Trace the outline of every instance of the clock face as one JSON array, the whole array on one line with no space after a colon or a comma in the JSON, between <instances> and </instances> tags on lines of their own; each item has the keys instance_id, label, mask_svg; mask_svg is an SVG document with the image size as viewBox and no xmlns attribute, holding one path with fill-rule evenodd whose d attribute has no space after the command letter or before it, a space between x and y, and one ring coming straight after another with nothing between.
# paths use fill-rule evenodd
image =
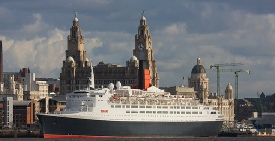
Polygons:
<instances>
[{"instance_id":1,"label":"clock face","mask_svg":"<svg viewBox=\"0 0 275 141\"><path fill-rule=\"evenodd\" d=\"M143 43L140 43L138 47L139 49L139 51L143 51L144 49L144 47Z\"/></svg>"}]
</instances>

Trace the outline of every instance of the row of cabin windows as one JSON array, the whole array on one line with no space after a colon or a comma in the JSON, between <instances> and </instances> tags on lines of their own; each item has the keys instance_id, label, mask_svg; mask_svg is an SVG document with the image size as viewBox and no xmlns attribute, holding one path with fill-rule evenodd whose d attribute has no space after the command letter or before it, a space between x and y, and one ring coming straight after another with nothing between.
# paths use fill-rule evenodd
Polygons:
<instances>
[{"instance_id":1,"label":"row of cabin windows","mask_svg":"<svg viewBox=\"0 0 275 141\"><path fill-rule=\"evenodd\" d=\"M201 109L198 107L192 107L186 106L188 107L182 106L144 106L130 105L132 106L128 105L111 105L111 108L126 108L124 107L129 108L152 108L165 109L169 109L167 108L174 109Z\"/></svg>"},{"instance_id":2,"label":"row of cabin windows","mask_svg":"<svg viewBox=\"0 0 275 141\"><path fill-rule=\"evenodd\" d=\"M82 101L80 102L87 101L93 101L91 100L67 100L70 101Z\"/></svg>"},{"instance_id":3,"label":"row of cabin windows","mask_svg":"<svg viewBox=\"0 0 275 141\"><path fill-rule=\"evenodd\" d=\"M186 112L184 111L179 112L181 111L169 111L171 112L165 111L138 111L140 112L136 111L126 111L126 113L142 113L157 114L155 113L160 114L169 114L167 113L174 114L202 114L202 112L194 111L193 112L187 111Z\"/></svg>"},{"instance_id":4,"label":"row of cabin windows","mask_svg":"<svg viewBox=\"0 0 275 141\"><path fill-rule=\"evenodd\" d=\"M68 97L72 98L76 98L74 97L80 98L78 97L83 97L85 96L80 96L72 95ZM91 95L88 97L95 97L95 95ZM100 96L102 96L101 94ZM86 95L85 97L87 97Z\"/></svg>"}]
</instances>

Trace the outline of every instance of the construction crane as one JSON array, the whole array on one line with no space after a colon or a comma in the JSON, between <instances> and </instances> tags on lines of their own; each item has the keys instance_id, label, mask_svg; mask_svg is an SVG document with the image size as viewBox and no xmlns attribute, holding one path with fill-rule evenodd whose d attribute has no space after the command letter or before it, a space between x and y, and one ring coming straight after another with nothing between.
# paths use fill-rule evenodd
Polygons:
<instances>
[{"instance_id":1,"label":"construction crane","mask_svg":"<svg viewBox=\"0 0 275 141\"><path fill-rule=\"evenodd\" d=\"M219 69L220 72L234 72L235 76L235 102L236 108L235 117L237 120L239 111L238 106L239 108L238 103L238 80L239 72L242 72L250 74L250 70L236 69Z\"/></svg>"},{"instance_id":2,"label":"construction crane","mask_svg":"<svg viewBox=\"0 0 275 141\"><path fill-rule=\"evenodd\" d=\"M234 71L235 75L235 99L238 99L238 73L240 72L244 72L250 74L250 70L244 70L240 69L238 70L231 70L232 73Z\"/></svg>"},{"instance_id":3,"label":"construction crane","mask_svg":"<svg viewBox=\"0 0 275 141\"><path fill-rule=\"evenodd\" d=\"M226 63L224 64L220 64L210 65L210 69L212 69L214 66L216 68L217 74L217 93L219 97L220 95L220 67L233 66L245 65L242 63Z\"/></svg>"}]
</instances>

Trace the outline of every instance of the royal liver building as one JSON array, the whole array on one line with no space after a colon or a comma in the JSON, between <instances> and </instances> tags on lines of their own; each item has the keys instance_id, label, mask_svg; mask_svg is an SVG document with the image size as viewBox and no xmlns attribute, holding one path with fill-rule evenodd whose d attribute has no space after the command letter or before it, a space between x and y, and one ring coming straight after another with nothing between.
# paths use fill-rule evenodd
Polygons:
<instances>
[{"instance_id":1,"label":"royal liver building","mask_svg":"<svg viewBox=\"0 0 275 141\"><path fill-rule=\"evenodd\" d=\"M150 71L151 82L153 86L159 87L159 77L157 72L156 61L155 59L154 61L154 52L152 46L152 37L149 32L149 28L147 24L146 23L146 19L142 14L142 18L140 19L140 23L138 28L138 32L135 36L135 48L133 51L133 55L137 57L138 60L143 60L147 63L144 64L145 69L149 69Z\"/></svg>"},{"instance_id":2,"label":"royal liver building","mask_svg":"<svg viewBox=\"0 0 275 141\"><path fill-rule=\"evenodd\" d=\"M88 87L89 87L90 83L89 78L91 78L92 66L91 62L86 58L86 52L84 49L84 38L82 34L81 35L81 30L77 16L77 13L75 13L75 18L74 18L72 27L70 29L70 34L67 39L68 41L68 47L66 51L66 60L63 61L63 67L61 68L60 79L60 94L65 94L71 92L75 90L82 89Z\"/></svg>"}]
</instances>

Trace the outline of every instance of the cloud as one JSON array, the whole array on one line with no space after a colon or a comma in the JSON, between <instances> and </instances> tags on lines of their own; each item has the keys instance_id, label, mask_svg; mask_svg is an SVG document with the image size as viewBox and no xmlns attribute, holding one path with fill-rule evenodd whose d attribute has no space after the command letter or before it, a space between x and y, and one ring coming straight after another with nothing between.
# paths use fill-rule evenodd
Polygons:
<instances>
[{"instance_id":1,"label":"cloud","mask_svg":"<svg viewBox=\"0 0 275 141\"><path fill-rule=\"evenodd\" d=\"M165 33L163 34L167 34L170 35L168 36L175 35L181 34L185 32L185 26L187 25L183 24L174 24L167 26L164 30Z\"/></svg>"},{"instance_id":2,"label":"cloud","mask_svg":"<svg viewBox=\"0 0 275 141\"><path fill-rule=\"evenodd\" d=\"M183 84L187 85L187 77L190 77L192 68L196 63L197 56L200 56L202 65L207 69L211 65L221 63L244 63L245 65L237 67L251 70L252 74L240 74L239 83L239 95L242 97L249 97L258 90L263 91L268 94L275 93L273 88L275 77L274 73L275 67L274 58L275 50L274 46L275 38L275 11L272 7L272 2L262 2L269 5L265 5L254 0L241 2L231 1L217 1L213 0L199 1L176 1L172 3L167 1L142 1L136 2L104 0L71 2L64 5L64 1L56 1L52 0L43 2L36 2L28 0L36 6L31 6L22 1L11 2L9 1L1 2L0 11L0 17L5 20L1 21L3 26L0 27L0 39L3 40L4 50L4 71L18 71L22 67L30 67L31 71L36 73L36 77L59 77L62 61L65 60L65 51L67 48L67 38L74 17L73 12L78 10L78 16L85 40L85 48L88 58L93 60L94 65L101 61L108 63L120 64L125 67L125 62L133 55L134 43L134 38L137 31L142 10L146 10L145 14L152 38L153 42L154 57L157 62L157 67L160 77L160 82L161 86L169 86ZM222 73L221 78L221 90L222 92L229 81L234 88L234 73ZM206 74L210 79L211 93L216 91L216 72L210 72ZM186 79L182 80L183 75Z\"/></svg>"},{"instance_id":3,"label":"cloud","mask_svg":"<svg viewBox=\"0 0 275 141\"><path fill-rule=\"evenodd\" d=\"M20 68L26 67L30 67L33 72L37 74L37 76L44 77L49 77L49 75L53 75L54 77L58 77L58 72L52 73L52 70L56 70L56 69L60 70L62 61L65 55L65 45L66 41L63 37L64 32L57 29L49 32L48 36L43 37L39 37L33 38L29 40L24 39L15 41L12 39L8 40L4 38L4 43L13 43L11 44L4 44L4 71L19 71Z\"/></svg>"},{"instance_id":4,"label":"cloud","mask_svg":"<svg viewBox=\"0 0 275 141\"><path fill-rule=\"evenodd\" d=\"M205 68L209 68L210 65L224 63L244 63L244 66L233 67L233 69L247 69L251 70L252 74L240 74L239 83L240 97L251 96L250 94L256 91L256 87L246 87L247 83L251 85L259 85L258 87L265 85L265 83L269 83L269 85L274 85L274 75L272 74L274 69L273 56L275 50L274 45L274 28L273 24L274 18L274 14L262 15L258 15L240 11L231 11L231 13L227 13L229 19L234 19L227 30L211 33L195 33L184 30L180 32L175 31L176 24L172 24L165 27L162 30L153 32L153 47L157 54L155 55L161 76L160 83L165 86L174 81L179 83L182 82L181 77L182 75L189 76L192 68L196 63L196 58L199 54L202 60L202 64ZM233 73L226 74L222 73L221 90L223 90L228 82L229 83L234 84L235 77ZM215 92L216 88L216 74L210 72L206 75L210 78L211 92ZM266 89L270 86L264 86L268 93L273 93L274 89ZM173 35L166 31L172 31ZM182 25L187 25L183 23Z\"/></svg>"},{"instance_id":5,"label":"cloud","mask_svg":"<svg viewBox=\"0 0 275 141\"><path fill-rule=\"evenodd\" d=\"M47 26L42 19L42 16L40 14L36 13L37 14L33 14L33 18L35 19L35 22L32 24L27 25L23 26L23 28L21 32L28 34L36 34L42 31L44 31L44 30Z\"/></svg>"}]
</instances>

